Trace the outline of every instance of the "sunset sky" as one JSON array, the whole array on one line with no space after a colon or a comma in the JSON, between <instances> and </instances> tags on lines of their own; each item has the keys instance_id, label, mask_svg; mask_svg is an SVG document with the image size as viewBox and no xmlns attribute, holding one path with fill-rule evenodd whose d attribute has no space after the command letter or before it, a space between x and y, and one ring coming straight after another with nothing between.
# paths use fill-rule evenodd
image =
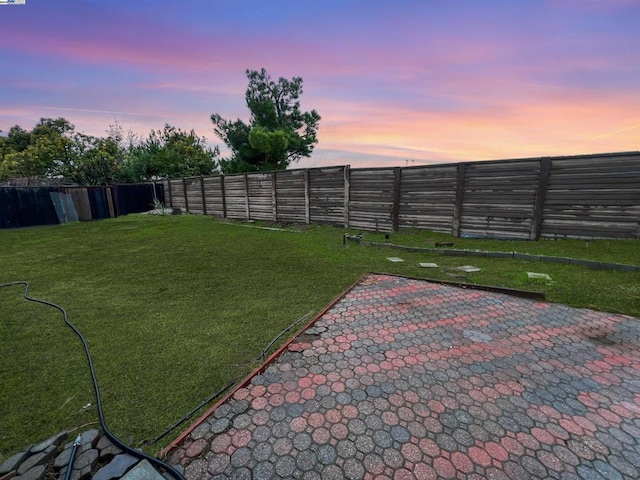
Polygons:
<instances>
[{"instance_id":1,"label":"sunset sky","mask_svg":"<svg viewBox=\"0 0 640 480\"><path fill-rule=\"evenodd\" d=\"M167 123L204 135L211 145L222 144L213 132L210 114L249 120L243 94L248 84L244 70L266 68L273 77L301 76L304 80L303 109L320 112L319 142L311 159L301 160L299 167L347 164L357 167L412 165L443 162L640 150L640 0L262 0L206 1L26 0L26 5L0 5L0 131L17 124L30 130L40 117L66 117L82 132L101 136L114 120L142 135Z\"/></svg>"}]
</instances>

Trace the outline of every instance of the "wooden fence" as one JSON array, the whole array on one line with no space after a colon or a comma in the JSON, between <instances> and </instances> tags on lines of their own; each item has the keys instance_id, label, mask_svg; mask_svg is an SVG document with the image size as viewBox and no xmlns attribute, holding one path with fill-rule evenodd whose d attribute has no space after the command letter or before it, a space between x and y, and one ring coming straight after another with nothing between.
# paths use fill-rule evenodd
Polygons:
<instances>
[{"instance_id":1,"label":"wooden fence","mask_svg":"<svg viewBox=\"0 0 640 480\"><path fill-rule=\"evenodd\" d=\"M304 169L210 177L196 177L163 181L167 205L181 208L191 213L205 214L234 219L295 223L324 223L364 231L391 231L411 227L451 233L455 236L536 239L543 237L616 238L640 238L640 152L475 162L412 167L352 169L348 166Z\"/></svg>"}]
</instances>

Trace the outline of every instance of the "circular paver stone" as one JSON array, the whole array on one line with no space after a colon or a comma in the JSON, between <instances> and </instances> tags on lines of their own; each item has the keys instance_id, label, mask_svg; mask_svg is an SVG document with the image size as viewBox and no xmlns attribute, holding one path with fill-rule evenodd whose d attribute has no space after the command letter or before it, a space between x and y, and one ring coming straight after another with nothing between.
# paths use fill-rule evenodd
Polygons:
<instances>
[{"instance_id":1,"label":"circular paver stone","mask_svg":"<svg viewBox=\"0 0 640 480\"><path fill-rule=\"evenodd\" d=\"M230 420L227 418L221 418L214 421L211 426L211 431L215 434L219 434L223 432L229 428L230 426Z\"/></svg>"},{"instance_id":2,"label":"circular paver stone","mask_svg":"<svg viewBox=\"0 0 640 480\"><path fill-rule=\"evenodd\" d=\"M317 453L317 458L320 463L324 465L328 465L334 463L337 458L337 452L335 448L331 445L323 445L318 448Z\"/></svg>"},{"instance_id":3,"label":"circular paver stone","mask_svg":"<svg viewBox=\"0 0 640 480\"><path fill-rule=\"evenodd\" d=\"M292 475L295 470L296 466L296 462L294 458L288 455L279 458L276 463L275 468L276 474L282 477L288 477Z\"/></svg>"},{"instance_id":4,"label":"circular paver stone","mask_svg":"<svg viewBox=\"0 0 640 480\"><path fill-rule=\"evenodd\" d=\"M345 477L350 480L360 480L364 478L365 472L364 467L361 462L355 459L351 458L345 461L342 468Z\"/></svg>"}]
</instances>

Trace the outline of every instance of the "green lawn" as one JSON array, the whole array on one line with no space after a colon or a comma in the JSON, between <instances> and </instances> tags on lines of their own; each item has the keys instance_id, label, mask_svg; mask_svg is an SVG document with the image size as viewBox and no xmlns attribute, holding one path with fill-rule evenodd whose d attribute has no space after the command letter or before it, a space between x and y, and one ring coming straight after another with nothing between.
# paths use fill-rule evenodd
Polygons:
<instances>
[{"instance_id":1,"label":"green lawn","mask_svg":"<svg viewBox=\"0 0 640 480\"><path fill-rule=\"evenodd\" d=\"M551 302L640 316L640 273L597 271L576 266L471 257L449 257L353 245L342 246L342 228L313 226L294 232L269 231L201 216L159 217L132 215L111 220L15 230L0 230L0 283L22 280L31 281L31 296L62 304L89 342L102 392L107 423L123 440L139 445L154 438L198 403L239 375L245 375L255 364L254 358L279 331L310 311L316 313L367 271L375 271L543 291ZM20 287L0 288L0 462L9 455L60 430L78 427L97 420L90 380L80 343L55 310L23 301ZM535 243L453 239L449 236L421 231L392 234L392 243L433 247L434 241L454 241L455 247L546 254L640 265L640 241L543 241ZM466 264L476 265L483 270L458 279L445 270ZM549 273L553 282L527 279L526 271ZM417 264L422 261L440 263L441 269L420 269ZM382 234L365 234L365 240L382 241ZM404 263L387 262L389 256L403 257ZM149 450L152 454L172 438L167 439Z\"/></svg>"}]
</instances>

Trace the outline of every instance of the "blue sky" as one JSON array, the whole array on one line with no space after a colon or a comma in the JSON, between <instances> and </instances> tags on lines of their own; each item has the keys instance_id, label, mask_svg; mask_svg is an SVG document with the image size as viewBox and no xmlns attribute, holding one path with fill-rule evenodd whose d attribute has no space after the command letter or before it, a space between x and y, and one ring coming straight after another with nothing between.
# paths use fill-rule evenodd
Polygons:
<instances>
[{"instance_id":1,"label":"blue sky","mask_svg":"<svg viewBox=\"0 0 640 480\"><path fill-rule=\"evenodd\" d=\"M303 109L316 109L321 115L319 142L312 158L302 160L298 167L349 163L355 166L385 166L441 162L639 150L640 122L640 0L498 0L416 1L338 0L310 2L290 1L135 1L27 0L25 6L0 6L0 129L5 131L16 123L30 129L40 117L65 117L83 132L101 136L114 120L142 135L167 123L203 134L212 145L221 143L213 132L210 115L249 119L244 101L245 69L266 68L273 77L301 76L304 80Z\"/></svg>"}]
</instances>

